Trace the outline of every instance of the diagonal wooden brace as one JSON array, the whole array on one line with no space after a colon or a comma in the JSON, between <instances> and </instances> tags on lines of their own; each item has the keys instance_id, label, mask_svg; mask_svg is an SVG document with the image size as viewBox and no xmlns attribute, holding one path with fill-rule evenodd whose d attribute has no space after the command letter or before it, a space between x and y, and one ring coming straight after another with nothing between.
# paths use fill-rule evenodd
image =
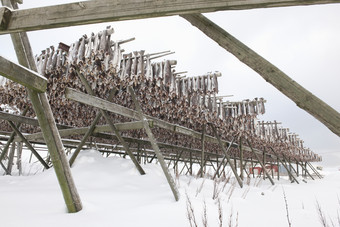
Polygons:
<instances>
[{"instance_id":1,"label":"diagonal wooden brace","mask_svg":"<svg viewBox=\"0 0 340 227\"><path fill-rule=\"evenodd\" d=\"M137 100L135 93L132 87L129 86L128 89L130 93L136 109L139 115L140 120L142 120L144 125L144 128L148 136L150 142L160 164L165 175L169 185L172 191L176 201L180 200L179 199L179 193L174 180L173 179L166 164L163 156L157 144L157 142L149 126L147 119L142 112L140 105Z\"/></svg>"},{"instance_id":2,"label":"diagonal wooden brace","mask_svg":"<svg viewBox=\"0 0 340 227\"><path fill-rule=\"evenodd\" d=\"M76 149L71 157L69 161L71 168L76 158L80 152L81 148L83 147L86 142L87 138L93 133L98 122L102 115L101 112L99 112L90 126L90 127L87 131L83 137L81 141L78 145ZM110 101L114 95L115 89L113 89L110 94L108 100Z\"/></svg>"},{"instance_id":3,"label":"diagonal wooden brace","mask_svg":"<svg viewBox=\"0 0 340 227\"><path fill-rule=\"evenodd\" d=\"M236 178L240 187L242 188L243 187L243 183L242 179L238 176L236 168L231 161L226 149L225 149L219 135L218 134L216 129L214 125L212 124L210 124L210 125L213 130L213 132L218 141L219 145L223 152L234 174L234 175Z\"/></svg>"},{"instance_id":4,"label":"diagonal wooden brace","mask_svg":"<svg viewBox=\"0 0 340 227\"><path fill-rule=\"evenodd\" d=\"M185 15L180 15L226 50L235 56L242 62L247 65L286 96L296 103L298 107L306 111L322 123L338 136L340 136L340 113L317 97L299 84L275 66L244 44L238 40L222 28L201 14L189 14Z\"/></svg>"},{"instance_id":5,"label":"diagonal wooden brace","mask_svg":"<svg viewBox=\"0 0 340 227\"><path fill-rule=\"evenodd\" d=\"M47 88L47 79L43 77L37 73L27 68L10 61L5 58L1 56L0 57L0 75L5 77L18 83L28 88L40 93L45 92Z\"/></svg>"},{"instance_id":6,"label":"diagonal wooden brace","mask_svg":"<svg viewBox=\"0 0 340 227\"><path fill-rule=\"evenodd\" d=\"M222 160L218 166L217 167L215 174L214 174L212 179L215 179L217 175L219 170L220 170L221 166L224 165L224 166L227 165L228 161L226 162L225 163L226 156L224 155ZM231 142L228 146L228 147L226 151L227 154L230 149L235 139L235 137L234 137Z\"/></svg>"},{"instance_id":7,"label":"diagonal wooden brace","mask_svg":"<svg viewBox=\"0 0 340 227\"><path fill-rule=\"evenodd\" d=\"M275 154L277 158L281 163L287 171L289 175L293 178L294 181L299 184L299 183L295 177L293 175L285 163L281 159L278 155L271 146L270 148L274 154Z\"/></svg>"},{"instance_id":8,"label":"diagonal wooden brace","mask_svg":"<svg viewBox=\"0 0 340 227\"><path fill-rule=\"evenodd\" d=\"M22 134L19 130L14 124L13 122L9 121L8 122L17 135L20 137L25 144L31 151L41 163L46 169L47 169L51 168L49 166L40 155L27 140Z\"/></svg>"},{"instance_id":9,"label":"diagonal wooden brace","mask_svg":"<svg viewBox=\"0 0 340 227\"><path fill-rule=\"evenodd\" d=\"M262 168L264 173L269 179L272 185L274 185L275 184L271 177L267 171L264 164L261 160L258 155L253 149L248 139L247 140L248 146L250 147L255 156Z\"/></svg>"},{"instance_id":10,"label":"diagonal wooden brace","mask_svg":"<svg viewBox=\"0 0 340 227\"><path fill-rule=\"evenodd\" d=\"M115 125L111 121L107 112L101 109L99 109L101 114L105 119L107 123L110 127L113 133L115 133L116 136L119 141L123 146L124 149L129 156L132 161L141 175L143 175L146 173L138 162L133 154L129 148L129 146L125 141L121 135L119 131ZM81 80L84 85L86 90L90 95L94 96L94 93L90 86L88 82L82 74L77 70L76 71L76 72L78 76Z\"/></svg>"}]
</instances>

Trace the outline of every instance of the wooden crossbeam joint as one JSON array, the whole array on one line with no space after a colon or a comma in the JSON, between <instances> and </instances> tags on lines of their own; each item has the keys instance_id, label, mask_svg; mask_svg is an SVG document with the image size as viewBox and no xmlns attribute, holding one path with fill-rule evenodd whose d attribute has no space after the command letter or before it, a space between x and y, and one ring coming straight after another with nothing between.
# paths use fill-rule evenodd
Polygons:
<instances>
[{"instance_id":1,"label":"wooden crossbeam joint","mask_svg":"<svg viewBox=\"0 0 340 227\"><path fill-rule=\"evenodd\" d=\"M11 14L11 9L10 9L7 7L0 7L0 30L6 30L8 26L10 20Z\"/></svg>"},{"instance_id":2,"label":"wooden crossbeam joint","mask_svg":"<svg viewBox=\"0 0 340 227\"><path fill-rule=\"evenodd\" d=\"M8 60L0 55L0 75L1 75L22 85L37 92L42 93L46 91L47 87L47 79L43 77L37 73L27 68Z\"/></svg>"}]
</instances>

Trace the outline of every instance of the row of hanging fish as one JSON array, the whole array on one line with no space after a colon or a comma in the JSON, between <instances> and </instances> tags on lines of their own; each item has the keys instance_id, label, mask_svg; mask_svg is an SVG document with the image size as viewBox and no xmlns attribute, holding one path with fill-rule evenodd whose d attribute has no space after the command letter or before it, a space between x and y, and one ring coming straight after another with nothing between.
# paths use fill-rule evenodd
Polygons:
<instances>
[{"instance_id":1,"label":"row of hanging fish","mask_svg":"<svg viewBox=\"0 0 340 227\"><path fill-rule=\"evenodd\" d=\"M230 117L249 116L256 116L261 114L262 116L265 112L265 106L266 100L263 99L265 98L256 98L253 100L244 100L240 102L234 102L228 101L219 103L219 116L224 117Z\"/></svg>"},{"instance_id":2,"label":"row of hanging fish","mask_svg":"<svg viewBox=\"0 0 340 227\"><path fill-rule=\"evenodd\" d=\"M64 88L58 90L54 87L59 86L60 78L64 78L63 82L74 81L70 76L74 67L78 67L84 75L90 75L91 88L99 93L106 92L105 86L112 83L107 81L113 76L115 85L126 84L133 84L137 87L145 87L141 91L146 96L142 100L145 106L151 110L146 110L146 114L154 114L159 117L169 115L172 120L178 119L181 123L189 122L196 123L216 122L220 119L219 127L224 127L227 134L231 132L236 133L241 132L252 137L257 137L265 141L284 141L299 150L298 147L304 152L301 140L296 139L288 130L277 126L278 123L259 123L255 121L256 116L265 113L265 105L266 101L262 98L256 98L252 100L245 100L237 102L225 101L218 94L218 78L222 76L220 72L211 72L201 76L187 77L175 72L176 60L166 60L158 62L153 62L156 59L172 53L171 52L147 53L143 50L133 52L125 54L121 44L134 39L113 42L111 38L114 29L109 27L97 34L85 35L70 46L60 43L57 49L53 47L48 48L35 58L39 73L47 77L51 76L50 81L53 81L51 87L59 97ZM59 98L52 96L56 103ZM172 99L176 101L170 105L169 104ZM62 113L59 120L65 117ZM70 122L75 119L69 118ZM160 94L155 96L155 92ZM83 111L79 109L79 114Z\"/></svg>"}]
</instances>

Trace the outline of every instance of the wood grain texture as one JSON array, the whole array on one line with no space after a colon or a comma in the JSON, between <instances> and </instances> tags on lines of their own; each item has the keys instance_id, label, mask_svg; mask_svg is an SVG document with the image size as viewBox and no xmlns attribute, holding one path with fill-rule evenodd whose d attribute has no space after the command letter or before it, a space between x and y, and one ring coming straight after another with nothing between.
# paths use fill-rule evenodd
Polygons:
<instances>
[{"instance_id":1,"label":"wood grain texture","mask_svg":"<svg viewBox=\"0 0 340 227\"><path fill-rule=\"evenodd\" d=\"M0 34L11 33L21 31L29 31L70 26L98 23L105 22L157 17L178 15L182 15L192 13L205 13L226 10L239 10L276 7L323 4L339 3L339 0L277 0L222 0L173 0L169 1L165 0L148 0L144 1L140 0L118 0L114 1L104 0L98 1L88 1L36 8L19 10L13 10L10 21L7 28L1 28Z\"/></svg>"},{"instance_id":2,"label":"wood grain texture","mask_svg":"<svg viewBox=\"0 0 340 227\"><path fill-rule=\"evenodd\" d=\"M10 61L5 58L1 56L0 57L0 75L1 75L20 84L37 92L45 92L47 88L47 79L41 76L37 73L33 71L15 63Z\"/></svg>"},{"instance_id":3,"label":"wood grain texture","mask_svg":"<svg viewBox=\"0 0 340 227\"><path fill-rule=\"evenodd\" d=\"M220 27L201 14L194 14L181 16L188 21L221 46L255 71L269 83L271 84L294 102L298 106L306 111L313 116L327 127L334 133L340 137L340 114L334 109L303 87L275 66L244 44Z\"/></svg>"}]
</instances>

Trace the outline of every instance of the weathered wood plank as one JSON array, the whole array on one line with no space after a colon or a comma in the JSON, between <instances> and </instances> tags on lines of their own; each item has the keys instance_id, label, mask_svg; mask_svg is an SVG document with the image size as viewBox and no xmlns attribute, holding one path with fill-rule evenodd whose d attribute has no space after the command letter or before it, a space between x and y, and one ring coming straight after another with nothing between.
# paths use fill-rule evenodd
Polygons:
<instances>
[{"instance_id":1,"label":"weathered wood plank","mask_svg":"<svg viewBox=\"0 0 340 227\"><path fill-rule=\"evenodd\" d=\"M92 96L70 88L66 88L65 96L69 99L88 105L101 109L128 117L136 120L140 120L139 119L137 111L119 105L102 99L97 97ZM173 132L191 136L198 139L202 139L202 133L193 130L182 126L169 123L164 121L144 114L146 118L153 121L153 125ZM216 138L209 135L205 135L205 141L218 144L219 143ZM228 146L231 142L220 140L224 146ZM250 147L246 146L242 146L244 151L252 151ZM230 146L237 148L239 144L234 143ZM261 154L262 152L255 149L252 149L256 152Z\"/></svg>"},{"instance_id":2,"label":"weathered wood plank","mask_svg":"<svg viewBox=\"0 0 340 227\"><path fill-rule=\"evenodd\" d=\"M231 168L233 173L234 173L235 178L237 179L238 183L241 188L243 187L243 182L241 178L238 175L236 167L231 161L231 159L227 152L227 151L224 146L221 139L220 138L214 125L210 124L211 127L217 140L218 140L219 145L223 152Z\"/></svg>"},{"instance_id":3,"label":"weathered wood plank","mask_svg":"<svg viewBox=\"0 0 340 227\"><path fill-rule=\"evenodd\" d=\"M293 175L288 167L285 163L284 160L283 160L279 157L277 155L277 158L281 163L287 171L291 179L292 178L298 185L299 183L295 177ZM274 149L270 147L271 150L275 155L276 153Z\"/></svg>"},{"instance_id":4,"label":"weathered wood plank","mask_svg":"<svg viewBox=\"0 0 340 227\"><path fill-rule=\"evenodd\" d=\"M51 168L49 166L36 150L33 147L28 141L22 134L19 130L14 124L13 122L9 121L8 122L17 135L18 135L25 144L30 151L31 149L31 151L41 163L46 169L47 169ZM15 143L12 143L12 145L13 147Z\"/></svg>"},{"instance_id":5,"label":"weathered wood plank","mask_svg":"<svg viewBox=\"0 0 340 227\"><path fill-rule=\"evenodd\" d=\"M28 124L34 126L39 126L39 123L37 119L35 119L28 117L12 114L1 111L0 112L0 119L10 121L12 121L23 124Z\"/></svg>"},{"instance_id":6,"label":"weathered wood plank","mask_svg":"<svg viewBox=\"0 0 340 227\"><path fill-rule=\"evenodd\" d=\"M334 133L340 137L340 114L334 109L293 80L287 75L275 66L245 45L206 17L200 14L194 14L192 15L183 15L182 17L190 22L194 26L196 27L221 46L255 71L267 81L275 87L299 106L313 116L327 127Z\"/></svg>"},{"instance_id":7,"label":"weathered wood plank","mask_svg":"<svg viewBox=\"0 0 340 227\"><path fill-rule=\"evenodd\" d=\"M251 149L252 151L255 155L257 160L261 166L263 171L263 174L267 176L267 179L268 177L272 185L276 185L275 184L273 180L267 171L265 167L265 163L263 163L258 155L253 149L248 139L246 140L248 145Z\"/></svg>"},{"instance_id":8,"label":"weathered wood plank","mask_svg":"<svg viewBox=\"0 0 340 227\"><path fill-rule=\"evenodd\" d=\"M86 133L90 129L90 125L89 127L72 128L66 129L60 129L59 132L60 136L63 137L78 135L82 135ZM134 122L118 123L115 124L116 128L120 131L135 130L144 128L143 123L144 122L138 121ZM109 125L97 125L93 131L93 133L99 133L110 132L112 131ZM38 140L43 138L43 135L40 131L39 133L29 134L31 135L26 135L26 139L31 140ZM149 124L152 128L152 122L153 121L149 120Z\"/></svg>"},{"instance_id":9,"label":"weathered wood plank","mask_svg":"<svg viewBox=\"0 0 340 227\"><path fill-rule=\"evenodd\" d=\"M11 10L9 8L5 7L1 7L0 10L0 30L4 30L7 29L8 24L10 20Z\"/></svg>"},{"instance_id":10,"label":"weathered wood plank","mask_svg":"<svg viewBox=\"0 0 340 227\"><path fill-rule=\"evenodd\" d=\"M136 109L139 115L139 119L143 122L144 128L148 136L148 138L156 155L165 176L172 191L176 201L178 201L180 195L176 185L164 160L164 158L160 150L156 140L150 128L147 120L143 113L140 105L137 99L134 91L132 87L130 86L129 85L128 89L134 103Z\"/></svg>"},{"instance_id":11,"label":"weathered wood plank","mask_svg":"<svg viewBox=\"0 0 340 227\"><path fill-rule=\"evenodd\" d=\"M121 135L121 134L117 128L113 123L110 118L107 111L103 110L104 109L99 109L99 110L101 114L105 119L106 122L109 126L111 130L116 136L119 141L123 146L124 149L129 156L131 160L134 164L137 169L142 176L143 174L144 176L145 172L142 167L138 162L133 154L130 150L129 146L125 141ZM83 74L79 73L78 69L77 68L76 73L77 75L80 79L85 87L86 91L91 95L93 96L95 94L87 80L85 78ZM113 92L112 95L114 94Z\"/></svg>"},{"instance_id":12,"label":"weathered wood plank","mask_svg":"<svg viewBox=\"0 0 340 227\"><path fill-rule=\"evenodd\" d=\"M278 7L335 3L339 3L339 0L247 0L191 0L174 0L170 1L164 0L149 0L145 1L141 0L118 0L114 1L106 0L98 1L87 1L51 6L28 9L17 10L13 10L7 28L0 28L0 34L12 33L22 31L29 31L70 26L89 24L96 23L137 19L166 16L181 15L191 13L205 13L226 10L240 10L260 8Z\"/></svg>"},{"instance_id":13,"label":"weathered wood plank","mask_svg":"<svg viewBox=\"0 0 340 227\"><path fill-rule=\"evenodd\" d=\"M48 148L53 164L54 169L68 210L71 213L80 211L82 208L82 204L71 174L62 142L58 132L47 97L46 93L38 93L32 89L27 89L29 97L31 101L36 114ZM26 33L17 33L11 34L12 41L16 52L19 64L31 69L37 71L30 43ZM2 3L12 8L12 2L8 0L3 0Z\"/></svg>"},{"instance_id":14,"label":"weathered wood plank","mask_svg":"<svg viewBox=\"0 0 340 227\"><path fill-rule=\"evenodd\" d=\"M5 58L1 56L0 57L0 75L5 77L18 83L24 86L37 92L45 92L47 88L47 79L41 76L37 73L33 71L15 63L10 61Z\"/></svg>"}]
</instances>

